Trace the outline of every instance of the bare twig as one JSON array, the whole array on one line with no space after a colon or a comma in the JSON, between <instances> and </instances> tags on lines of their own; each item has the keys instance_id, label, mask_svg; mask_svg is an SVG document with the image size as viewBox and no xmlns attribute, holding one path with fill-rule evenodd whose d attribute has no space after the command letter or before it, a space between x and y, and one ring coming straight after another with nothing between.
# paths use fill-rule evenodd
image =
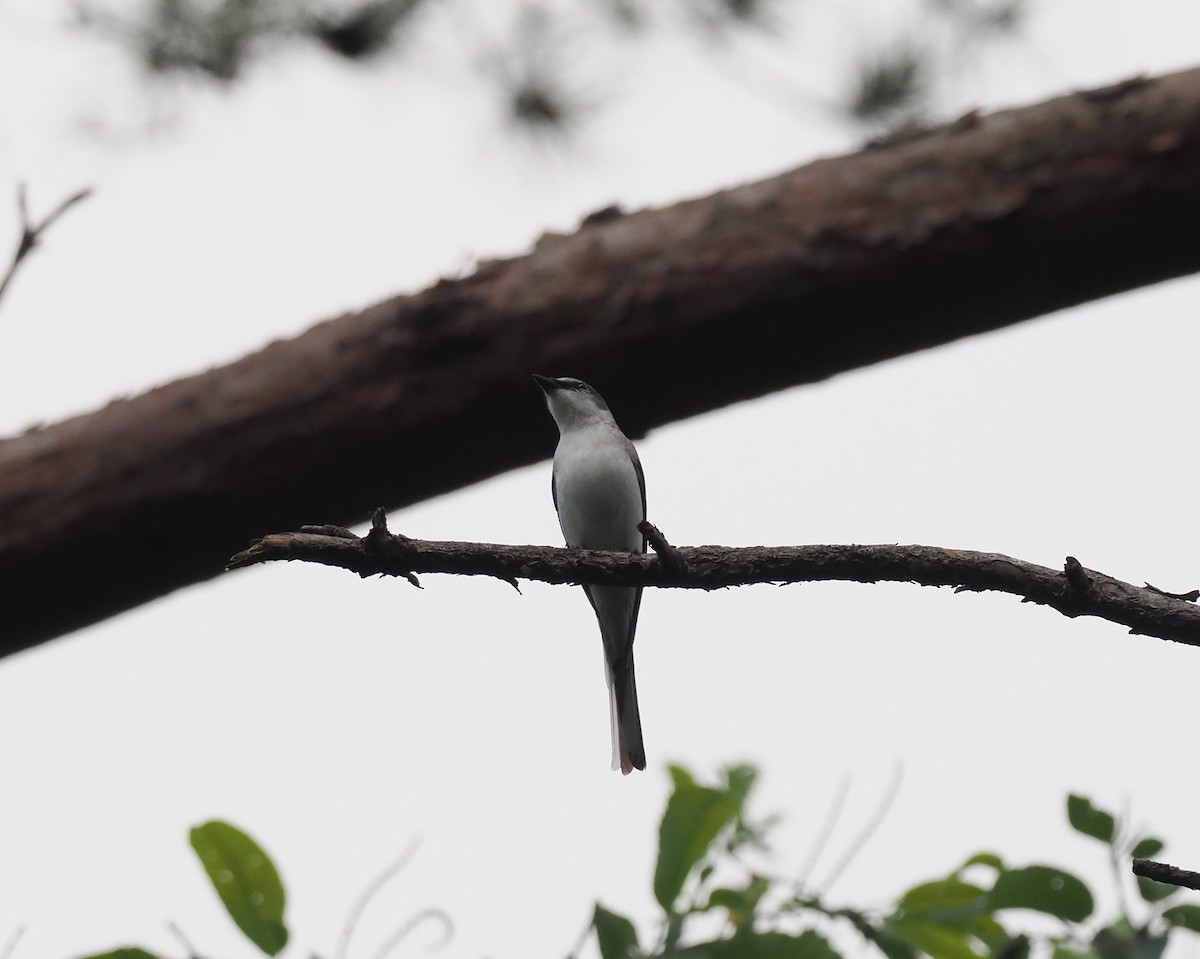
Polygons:
<instances>
[{"instance_id":1,"label":"bare twig","mask_svg":"<svg viewBox=\"0 0 1200 959\"><path fill-rule=\"evenodd\" d=\"M29 217L25 184L19 184L17 188L17 205L21 228L21 234L11 262L4 276L0 281L0 300L4 296L20 264L36 247L46 230L70 208L89 196L92 191L91 187L82 189L64 200L39 223L33 223Z\"/></svg>"},{"instance_id":2,"label":"bare twig","mask_svg":"<svg viewBox=\"0 0 1200 959\"><path fill-rule=\"evenodd\" d=\"M1200 890L1200 873L1183 869L1166 863L1145 859L1133 859L1132 870L1135 875L1163 883L1184 887L1195 890Z\"/></svg>"},{"instance_id":3,"label":"bare twig","mask_svg":"<svg viewBox=\"0 0 1200 959\"><path fill-rule=\"evenodd\" d=\"M678 574L686 574L686 564L675 547L670 544L660 530L653 524L643 520L637 527L641 531L652 548L660 557L664 567L667 571Z\"/></svg>"},{"instance_id":4,"label":"bare twig","mask_svg":"<svg viewBox=\"0 0 1200 959\"><path fill-rule=\"evenodd\" d=\"M201 955L182 930L175 922L171 921L168 924L168 929L178 940L183 947L187 955L193 959L198 959Z\"/></svg>"},{"instance_id":5,"label":"bare twig","mask_svg":"<svg viewBox=\"0 0 1200 959\"><path fill-rule=\"evenodd\" d=\"M804 864L798 874L799 889L807 888L810 875L833 832L844 808L851 784L851 777L845 774L841 781L836 795Z\"/></svg>"},{"instance_id":6,"label":"bare twig","mask_svg":"<svg viewBox=\"0 0 1200 959\"><path fill-rule=\"evenodd\" d=\"M1163 590L1147 582L1145 588L1162 595L1189 602L1195 602L1200 599L1200 589L1193 589L1189 591L1180 593L1171 592Z\"/></svg>"},{"instance_id":7,"label":"bare twig","mask_svg":"<svg viewBox=\"0 0 1200 959\"><path fill-rule=\"evenodd\" d=\"M414 930L425 920L435 920L442 925L442 937L427 948L426 952L431 953L443 948L454 937L454 924L445 912L439 909L428 908L411 917L398 927L381 945L374 955L373 959L385 959Z\"/></svg>"},{"instance_id":8,"label":"bare twig","mask_svg":"<svg viewBox=\"0 0 1200 959\"><path fill-rule=\"evenodd\" d=\"M335 959L347 959L350 941L366 908L386 883L401 872L407 865L419 847L419 838L414 838L402 853L380 873L369 882L351 908L339 937L335 953Z\"/></svg>"},{"instance_id":9,"label":"bare twig","mask_svg":"<svg viewBox=\"0 0 1200 959\"><path fill-rule=\"evenodd\" d=\"M229 570L274 560L299 560L344 568L362 575L400 575L412 580L417 572L491 576L511 583L521 579L557 584L586 584L712 589L763 583L780 584L836 580L869 583L885 581L956 587L956 591L1000 591L1021 597L1023 601L1047 606L1069 617L1094 616L1128 627L1132 633L1200 646L1200 606L1084 568L1075 561L1063 572L999 554L917 545L825 545L739 548L712 546L674 548L685 567L671 569L660 555L462 542L422 541L389 533L378 524L367 537L349 536L340 528L333 535L305 532L271 534L258 540L228 561Z\"/></svg>"},{"instance_id":10,"label":"bare twig","mask_svg":"<svg viewBox=\"0 0 1200 959\"><path fill-rule=\"evenodd\" d=\"M823 884L818 897L824 896L879 828L893 804L898 793L903 773L902 766L897 763L887 790L871 817L847 848Z\"/></svg>"},{"instance_id":11,"label":"bare twig","mask_svg":"<svg viewBox=\"0 0 1200 959\"><path fill-rule=\"evenodd\" d=\"M0 954L0 959L11 959L14 955L17 944L24 934L25 930L24 927L17 927L12 933L3 950Z\"/></svg>"}]
</instances>

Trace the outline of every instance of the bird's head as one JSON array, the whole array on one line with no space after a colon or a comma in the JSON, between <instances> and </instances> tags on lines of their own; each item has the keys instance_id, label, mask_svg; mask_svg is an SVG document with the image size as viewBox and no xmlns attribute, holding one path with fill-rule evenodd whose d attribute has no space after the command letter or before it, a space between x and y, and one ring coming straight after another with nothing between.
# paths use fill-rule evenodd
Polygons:
<instances>
[{"instance_id":1,"label":"bird's head","mask_svg":"<svg viewBox=\"0 0 1200 959\"><path fill-rule=\"evenodd\" d=\"M534 378L545 394L548 408L561 431L596 422L612 423L613 418L606 401L589 385L580 379L569 377L546 377L534 373Z\"/></svg>"}]
</instances>

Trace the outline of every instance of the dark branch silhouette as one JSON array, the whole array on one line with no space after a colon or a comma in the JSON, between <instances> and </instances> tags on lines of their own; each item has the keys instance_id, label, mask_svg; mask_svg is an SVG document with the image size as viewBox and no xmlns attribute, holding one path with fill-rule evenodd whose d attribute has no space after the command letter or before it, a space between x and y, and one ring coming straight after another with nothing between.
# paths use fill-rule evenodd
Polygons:
<instances>
[{"instance_id":1,"label":"dark branch silhouette","mask_svg":"<svg viewBox=\"0 0 1200 959\"><path fill-rule=\"evenodd\" d=\"M1200 890L1200 873L1183 869L1166 863L1145 859L1133 859L1132 871L1135 875L1163 883L1184 887L1195 890Z\"/></svg>"},{"instance_id":2,"label":"dark branch silhouette","mask_svg":"<svg viewBox=\"0 0 1200 959\"><path fill-rule=\"evenodd\" d=\"M36 247L45 232L69 209L92 194L91 188L85 188L66 198L39 223L34 223L29 216L25 184L19 184L17 188L17 205L21 228L21 234L11 262L0 283L0 301L4 297L20 265Z\"/></svg>"},{"instance_id":3,"label":"dark branch silhouette","mask_svg":"<svg viewBox=\"0 0 1200 959\"><path fill-rule=\"evenodd\" d=\"M0 654L14 652L219 573L229 555L264 531L294 529L314 515L344 525L362 522L377 504L398 508L550 456L554 436L529 373L571 374L598 384L628 434L635 437L659 425L1200 268L1200 68L951 124L903 141L812 163L770 178L664 208L600 216L570 235L546 235L528 255L481 263L474 273L334 319L231 363L0 443L0 593L5 603Z\"/></svg>"},{"instance_id":4,"label":"dark branch silhouette","mask_svg":"<svg viewBox=\"0 0 1200 959\"><path fill-rule=\"evenodd\" d=\"M1000 591L1021 597L1022 601L1048 606L1069 617L1095 616L1127 627L1134 633L1200 646L1200 607L1151 589L1136 586L1083 567L1074 557L1067 557L1062 572L1000 554L915 545L826 545L734 548L721 546L671 547L661 556L545 547L417 540L388 532L383 509L375 511L372 528L364 538L338 526L304 526L299 532L272 534L257 540L229 561L229 570L273 560L298 560L345 568L365 577L378 574L404 576L417 585L417 573L447 573L496 577L515 585L522 579L554 584L639 585L655 587L713 589L763 583L781 584L833 580L867 583L886 581L955 587L955 591ZM648 541L666 543L656 529Z\"/></svg>"}]
</instances>

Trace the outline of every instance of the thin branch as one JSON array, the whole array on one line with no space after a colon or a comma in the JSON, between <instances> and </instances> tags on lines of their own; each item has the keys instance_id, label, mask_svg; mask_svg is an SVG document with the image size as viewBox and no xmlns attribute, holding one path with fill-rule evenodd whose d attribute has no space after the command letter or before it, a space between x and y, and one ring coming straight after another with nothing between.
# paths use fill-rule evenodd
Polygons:
<instances>
[{"instance_id":1,"label":"thin branch","mask_svg":"<svg viewBox=\"0 0 1200 959\"><path fill-rule=\"evenodd\" d=\"M442 927L442 937L426 948L426 952L431 953L445 947L454 936L454 925L449 916L441 909L429 908L418 913L400 925L382 944L372 959L384 959L423 922L430 919L438 921Z\"/></svg>"},{"instance_id":2,"label":"thin branch","mask_svg":"<svg viewBox=\"0 0 1200 959\"><path fill-rule=\"evenodd\" d=\"M25 933L24 927L16 927L13 931L2 952L0 952L0 959L11 959L14 955L17 944Z\"/></svg>"},{"instance_id":3,"label":"thin branch","mask_svg":"<svg viewBox=\"0 0 1200 959\"><path fill-rule=\"evenodd\" d=\"M665 569L671 573L686 574L686 564L674 546L667 541L664 535L655 525L645 520L638 524L638 529L642 532L652 549L658 554Z\"/></svg>"},{"instance_id":4,"label":"thin branch","mask_svg":"<svg viewBox=\"0 0 1200 959\"><path fill-rule=\"evenodd\" d=\"M1187 888L1200 891L1200 873L1183 869L1166 863L1145 859L1133 859L1132 870L1135 875L1163 883Z\"/></svg>"},{"instance_id":5,"label":"thin branch","mask_svg":"<svg viewBox=\"0 0 1200 959\"><path fill-rule=\"evenodd\" d=\"M1147 582L1145 588L1159 594L1188 602L1195 602L1200 599L1200 589L1195 589L1181 593L1174 593L1160 589Z\"/></svg>"},{"instance_id":6,"label":"thin branch","mask_svg":"<svg viewBox=\"0 0 1200 959\"><path fill-rule=\"evenodd\" d=\"M347 959L350 941L366 908L386 883L401 872L408 864L419 847L419 839L415 837L402 853L378 875L369 882L351 908L339 937L335 953L335 959Z\"/></svg>"},{"instance_id":7,"label":"thin branch","mask_svg":"<svg viewBox=\"0 0 1200 959\"><path fill-rule=\"evenodd\" d=\"M780 584L836 580L869 583L884 581L955 587L956 591L1000 591L1021 597L1022 601L1048 606L1069 617L1094 616L1129 628L1131 633L1200 646L1200 606L1084 568L1070 556L1063 572L1000 554L917 545L827 545L760 547L701 546L672 548L684 567L670 569L660 555L479 543L417 540L389 533L381 516L377 516L371 533L361 538L337 527L334 535L306 531L266 535L228 560L228 570L275 560L297 560L344 568L364 576L383 574L415 579L416 572L490 576L512 583L520 579L556 584L586 584L712 589L763 583Z\"/></svg>"},{"instance_id":8,"label":"thin branch","mask_svg":"<svg viewBox=\"0 0 1200 959\"><path fill-rule=\"evenodd\" d=\"M17 188L17 204L21 227L21 234L11 262L4 276L0 281L0 299L2 299L23 260L34 250L44 234L68 209L88 197L92 191L90 187L82 189L64 200L39 223L33 223L29 217L25 184L19 184Z\"/></svg>"},{"instance_id":9,"label":"thin branch","mask_svg":"<svg viewBox=\"0 0 1200 959\"><path fill-rule=\"evenodd\" d=\"M818 833L813 845L805 862L798 874L798 886L802 891L808 887L809 878L828 842L844 809L851 783L851 777L845 774L841 781L835 798Z\"/></svg>"},{"instance_id":10,"label":"thin branch","mask_svg":"<svg viewBox=\"0 0 1200 959\"><path fill-rule=\"evenodd\" d=\"M860 832L849 845L825 881L817 898L823 898L882 824L896 799L903 776L902 766L898 763L895 768L887 790L871 817Z\"/></svg>"},{"instance_id":11,"label":"thin branch","mask_svg":"<svg viewBox=\"0 0 1200 959\"><path fill-rule=\"evenodd\" d=\"M200 953L190 941L179 926L173 920L168 923L168 929L179 941L190 959L200 959Z\"/></svg>"}]
</instances>

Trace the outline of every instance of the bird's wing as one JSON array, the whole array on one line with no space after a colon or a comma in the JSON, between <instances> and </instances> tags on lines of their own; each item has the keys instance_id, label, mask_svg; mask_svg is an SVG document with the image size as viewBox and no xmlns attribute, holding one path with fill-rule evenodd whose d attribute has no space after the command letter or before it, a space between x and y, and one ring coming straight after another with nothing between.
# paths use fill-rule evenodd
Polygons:
<instances>
[{"instance_id":1,"label":"bird's wing","mask_svg":"<svg viewBox=\"0 0 1200 959\"><path fill-rule=\"evenodd\" d=\"M647 517L646 489L643 469L635 447L632 442L625 438L625 446L635 470L641 496L642 520L645 521ZM646 552L646 540L643 535L642 544L642 552Z\"/></svg>"},{"instance_id":2,"label":"bird's wing","mask_svg":"<svg viewBox=\"0 0 1200 959\"><path fill-rule=\"evenodd\" d=\"M641 495L642 515L642 520L646 521L647 513L646 490L643 469L635 447L626 436L625 446L635 470ZM635 635L643 590L639 586L637 590L630 619L629 640L631 646ZM642 535L641 552L645 553L647 545L646 538Z\"/></svg>"}]
</instances>

